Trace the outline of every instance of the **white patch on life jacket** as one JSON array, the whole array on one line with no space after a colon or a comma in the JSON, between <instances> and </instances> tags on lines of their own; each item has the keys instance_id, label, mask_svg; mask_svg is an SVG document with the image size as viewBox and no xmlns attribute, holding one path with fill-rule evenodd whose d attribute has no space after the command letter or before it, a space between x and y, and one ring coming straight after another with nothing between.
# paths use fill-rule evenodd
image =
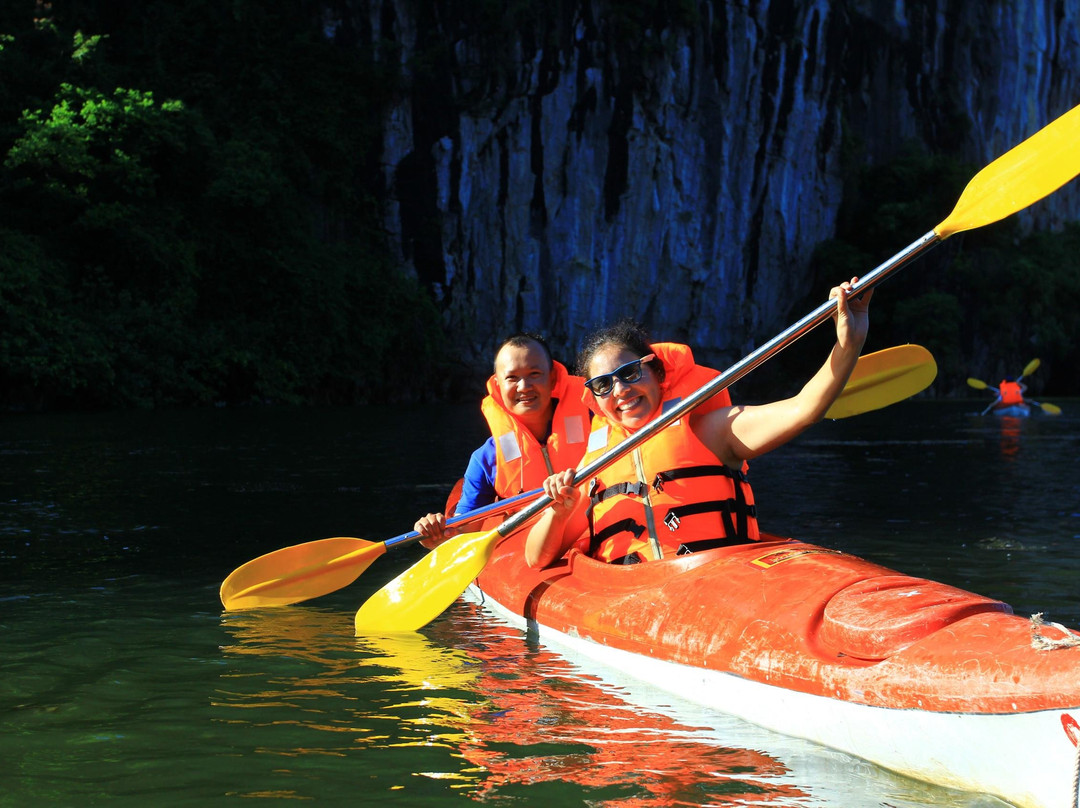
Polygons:
<instances>
[{"instance_id":1,"label":"white patch on life jacket","mask_svg":"<svg viewBox=\"0 0 1080 808\"><path fill-rule=\"evenodd\" d=\"M587 452L593 452L602 449L607 446L608 438L608 425L603 425L591 431L587 448Z\"/></svg>"},{"instance_id":2,"label":"white patch on life jacket","mask_svg":"<svg viewBox=\"0 0 1080 808\"><path fill-rule=\"evenodd\" d=\"M662 413L666 413L672 408L679 404L682 400L682 397L666 400L662 404ZM678 425L681 421L681 419L676 419L671 425Z\"/></svg>"},{"instance_id":3,"label":"white patch on life jacket","mask_svg":"<svg viewBox=\"0 0 1080 808\"><path fill-rule=\"evenodd\" d=\"M577 415L564 418L564 431L567 444L573 444L580 443L585 441L584 420L582 416Z\"/></svg>"},{"instance_id":4,"label":"white patch on life jacket","mask_svg":"<svg viewBox=\"0 0 1080 808\"><path fill-rule=\"evenodd\" d=\"M513 432L508 432L498 436L497 441L501 452L505 461L512 461L520 458L522 454L515 435Z\"/></svg>"}]
</instances>

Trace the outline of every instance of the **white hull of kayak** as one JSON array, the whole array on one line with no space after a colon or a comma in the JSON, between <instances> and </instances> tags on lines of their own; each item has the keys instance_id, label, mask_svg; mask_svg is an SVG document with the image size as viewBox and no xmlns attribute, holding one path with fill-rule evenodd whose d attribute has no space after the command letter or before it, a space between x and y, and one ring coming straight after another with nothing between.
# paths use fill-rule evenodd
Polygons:
<instances>
[{"instance_id":1,"label":"white hull of kayak","mask_svg":"<svg viewBox=\"0 0 1080 808\"><path fill-rule=\"evenodd\" d=\"M1061 738L1064 730L1075 743L1080 742L1080 730L1067 709L1008 714L947 713L868 706L755 682L732 674L657 659L600 644L529 621L491 598L474 583L465 596L511 624L535 633L543 644L565 651L573 661L592 660L689 701L785 735L805 739L869 761L897 773L945 787L997 795L1022 808L1073 808L1076 800L1076 773L1080 760L1078 747L1060 743L1047 746L1046 738Z\"/></svg>"}]
</instances>

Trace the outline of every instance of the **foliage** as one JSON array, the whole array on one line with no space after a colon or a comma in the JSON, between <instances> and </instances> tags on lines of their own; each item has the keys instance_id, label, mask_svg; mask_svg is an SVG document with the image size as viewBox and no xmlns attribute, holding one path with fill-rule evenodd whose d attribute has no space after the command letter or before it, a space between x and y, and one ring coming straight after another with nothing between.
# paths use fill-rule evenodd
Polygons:
<instances>
[{"instance_id":1,"label":"foliage","mask_svg":"<svg viewBox=\"0 0 1080 808\"><path fill-rule=\"evenodd\" d=\"M1039 233L1022 237L1017 217L955 237L918 260L922 266L905 270L886 282L875 299L871 339L874 348L909 342L924 344L935 356L940 372L932 390L939 394L962 391L967 376L997 377L1017 372L1035 355L1043 361L1039 379L1032 381L1047 391L1074 392L1075 384L1067 369L1077 367L1080 321L1062 316L1080 306L1080 227L1073 224L1060 233ZM851 179L840 214L837 238L819 246L814 258L816 285L867 273L945 218L978 168L944 156L930 156L912 146L891 163L863 168Z\"/></svg>"},{"instance_id":2,"label":"foliage","mask_svg":"<svg viewBox=\"0 0 1080 808\"><path fill-rule=\"evenodd\" d=\"M1080 309L1080 225L1072 223L1059 233L1039 232L1019 238L1014 227L996 226L968 242L963 261L957 261L953 277L956 287L969 290L970 302L964 313L967 334L978 333L986 340L985 347L967 344L968 354L977 355L980 348L988 352L985 375L999 377L1016 373L1033 357L1039 357L1043 363L1038 376L1027 382L1048 393L1075 394L1075 368L1080 365L1080 320L1070 315Z\"/></svg>"},{"instance_id":3,"label":"foliage","mask_svg":"<svg viewBox=\"0 0 1080 808\"><path fill-rule=\"evenodd\" d=\"M362 190L379 188L377 113L394 81L371 60L324 35L320 19L301 4L236 2L52 4L47 18L3 12L0 45L0 155L0 403L19 407L195 405L222 402L350 402L414 396L404 369L434 362L441 349L434 304L417 283L394 267L380 230L377 201Z\"/></svg>"}]
</instances>

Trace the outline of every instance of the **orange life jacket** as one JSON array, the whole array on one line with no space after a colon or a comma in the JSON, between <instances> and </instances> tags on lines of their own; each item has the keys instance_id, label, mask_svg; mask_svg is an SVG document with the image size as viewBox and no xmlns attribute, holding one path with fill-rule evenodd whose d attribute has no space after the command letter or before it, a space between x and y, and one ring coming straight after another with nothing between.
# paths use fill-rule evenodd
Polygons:
<instances>
[{"instance_id":1,"label":"orange life jacket","mask_svg":"<svg viewBox=\"0 0 1080 808\"><path fill-rule=\"evenodd\" d=\"M999 386L999 394L1001 398L999 406L1007 406L1021 404L1023 403L1023 391L1019 382L1003 380Z\"/></svg>"},{"instance_id":2,"label":"orange life jacket","mask_svg":"<svg viewBox=\"0 0 1080 808\"><path fill-rule=\"evenodd\" d=\"M575 467L585 453L590 414L580 395L579 389L584 389L583 378L570 375L561 363L553 361L552 398L555 404L550 433L545 443L541 444L506 407L496 379L492 375L487 384L488 394L481 403L481 409L495 442L497 465L495 479L495 489L498 496L504 499L541 486L545 478L558 471Z\"/></svg>"},{"instance_id":3,"label":"orange life jacket","mask_svg":"<svg viewBox=\"0 0 1080 808\"><path fill-rule=\"evenodd\" d=\"M694 434L685 415L600 472L590 483L588 554L599 559L622 564L657 558L652 538L659 544L663 557L759 539L753 494L746 477L747 464L737 471L723 464ZM719 374L715 371L695 364L689 346L659 342L649 347L665 365L661 411L669 408ZM602 417L595 419L584 463L589 463L630 435L628 431ZM726 389L698 407L696 413L731 405Z\"/></svg>"}]
</instances>

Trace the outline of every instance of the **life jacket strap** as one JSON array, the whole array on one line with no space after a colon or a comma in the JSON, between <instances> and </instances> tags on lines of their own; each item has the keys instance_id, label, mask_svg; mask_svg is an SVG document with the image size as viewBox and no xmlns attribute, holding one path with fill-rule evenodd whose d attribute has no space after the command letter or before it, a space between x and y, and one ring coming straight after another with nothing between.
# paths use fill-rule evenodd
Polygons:
<instances>
[{"instance_id":1,"label":"life jacket strap","mask_svg":"<svg viewBox=\"0 0 1080 808\"><path fill-rule=\"evenodd\" d=\"M739 546L748 542L737 538L717 538L715 539L707 539L684 543L680 545L676 553L677 557L697 552L722 547ZM639 553L633 552L608 562L612 564L627 565L641 563L642 559Z\"/></svg>"},{"instance_id":2,"label":"life jacket strap","mask_svg":"<svg viewBox=\"0 0 1080 808\"><path fill-rule=\"evenodd\" d=\"M724 524L725 533L742 541L749 541L748 518L757 518L756 505L747 504L741 490L737 487L735 499L708 501L670 508L663 521L670 531L677 531L683 517L715 512L720 514Z\"/></svg>"},{"instance_id":3,"label":"life jacket strap","mask_svg":"<svg viewBox=\"0 0 1080 808\"><path fill-rule=\"evenodd\" d=\"M665 482L681 479L711 476L724 476L742 482L748 482L747 474L741 469L736 470L722 464L720 465L706 465L681 468L658 472L653 480L652 487L657 491L662 491Z\"/></svg>"},{"instance_id":4,"label":"life jacket strap","mask_svg":"<svg viewBox=\"0 0 1080 808\"><path fill-rule=\"evenodd\" d=\"M684 543L679 546L676 555L684 555L696 552L723 547L737 546L748 543L745 540L737 538L718 538L714 539L707 539Z\"/></svg>"},{"instance_id":5,"label":"life jacket strap","mask_svg":"<svg viewBox=\"0 0 1080 808\"><path fill-rule=\"evenodd\" d=\"M645 526L628 517L612 524L598 533L592 532L592 524L590 518L590 555L595 556L601 544L609 537L624 531L629 532L637 539L645 532Z\"/></svg>"},{"instance_id":6,"label":"life jacket strap","mask_svg":"<svg viewBox=\"0 0 1080 808\"><path fill-rule=\"evenodd\" d=\"M611 497L621 495L626 495L644 497L648 490L648 486L640 482L621 482L599 490L593 490L590 494L590 502L593 507Z\"/></svg>"},{"instance_id":7,"label":"life jacket strap","mask_svg":"<svg viewBox=\"0 0 1080 808\"><path fill-rule=\"evenodd\" d=\"M608 563L616 565L629 565L641 563L643 559L641 558L640 554L636 552L633 552L613 560Z\"/></svg>"}]
</instances>

